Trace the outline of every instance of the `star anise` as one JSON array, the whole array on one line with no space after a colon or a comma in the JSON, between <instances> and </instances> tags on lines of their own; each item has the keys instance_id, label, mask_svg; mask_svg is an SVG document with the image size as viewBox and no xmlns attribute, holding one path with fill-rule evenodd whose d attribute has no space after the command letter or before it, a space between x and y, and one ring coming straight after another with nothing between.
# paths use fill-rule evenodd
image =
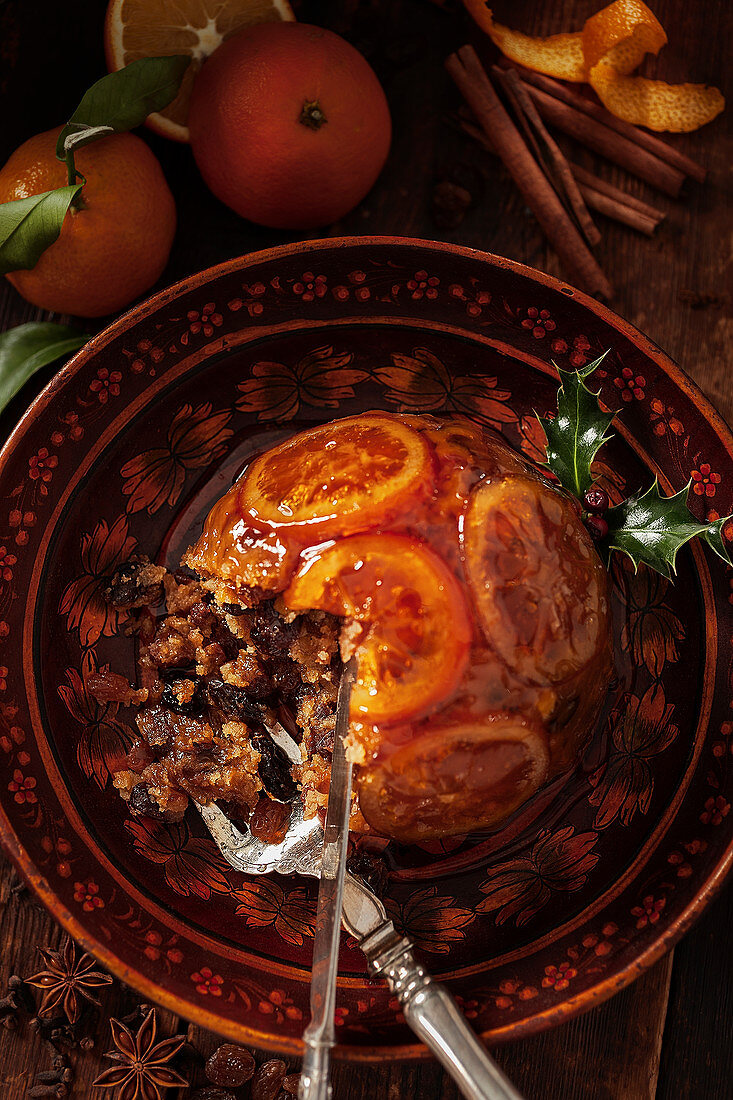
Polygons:
<instances>
[{"instance_id":1,"label":"star anise","mask_svg":"<svg viewBox=\"0 0 733 1100\"><path fill-rule=\"evenodd\" d=\"M62 951L39 949L47 968L26 979L27 984L44 991L40 1012L47 1016L59 1015L62 1011L71 1025L79 1020L82 1009L82 998L98 1006L101 1001L90 991L112 983L112 977L96 968L96 960L90 955L85 953L78 956L73 940L68 940Z\"/></svg>"},{"instance_id":2,"label":"star anise","mask_svg":"<svg viewBox=\"0 0 733 1100\"><path fill-rule=\"evenodd\" d=\"M124 1024L113 1018L109 1022L116 1049L105 1053L104 1057L121 1064L106 1070L94 1080L93 1086L103 1088L116 1088L115 1100L163 1100L161 1090L173 1087L188 1087L189 1083L186 1079L168 1065L186 1042L186 1035L174 1036L156 1043L157 1025L157 1015L155 1009L150 1009L134 1035Z\"/></svg>"}]
</instances>

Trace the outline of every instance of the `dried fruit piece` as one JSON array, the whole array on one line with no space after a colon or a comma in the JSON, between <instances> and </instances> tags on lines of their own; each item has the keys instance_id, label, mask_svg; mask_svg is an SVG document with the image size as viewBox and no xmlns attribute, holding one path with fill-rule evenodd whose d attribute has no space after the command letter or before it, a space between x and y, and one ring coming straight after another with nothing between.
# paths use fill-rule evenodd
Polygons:
<instances>
[{"instance_id":1,"label":"dried fruit piece","mask_svg":"<svg viewBox=\"0 0 733 1100\"><path fill-rule=\"evenodd\" d=\"M228 1088L239 1088L252 1078L255 1072L255 1061L253 1055L245 1048L236 1044L225 1043L218 1047L207 1060L205 1067L205 1074L209 1081L216 1085Z\"/></svg>"},{"instance_id":2,"label":"dried fruit piece","mask_svg":"<svg viewBox=\"0 0 733 1100\"><path fill-rule=\"evenodd\" d=\"M282 1060L273 1059L265 1062L260 1065L252 1081L251 1094L251 1100L275 1100L280 1090L288 1069Z\"/></svg>"}]
</instances>

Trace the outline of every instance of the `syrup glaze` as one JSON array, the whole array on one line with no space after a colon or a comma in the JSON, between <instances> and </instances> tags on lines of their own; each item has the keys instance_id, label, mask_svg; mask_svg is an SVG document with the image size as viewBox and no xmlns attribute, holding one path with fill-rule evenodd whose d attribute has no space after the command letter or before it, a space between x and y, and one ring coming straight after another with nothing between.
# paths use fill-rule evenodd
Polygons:
<instances>
[{"instance_id":1,"label":"syrup glaze","mask_svg":"<svg viewBox=\"0 0 733 1100\"><path fill-rule=\"evenodd\" d=\"M358 765L356 783L362 812L374 830L404 842L496 826L550 778L574 764L598 714L611 674L607 574L581 521L579 507L498 437L470 422L374 412L305 431L255 459L210 512L200 539L183 560L211 585L217 602L251 604L274 596L283 615L315 607L343 618L342 654L357 653L359 673L352 697L349 752Z\"/></svg>"}]
</instances>

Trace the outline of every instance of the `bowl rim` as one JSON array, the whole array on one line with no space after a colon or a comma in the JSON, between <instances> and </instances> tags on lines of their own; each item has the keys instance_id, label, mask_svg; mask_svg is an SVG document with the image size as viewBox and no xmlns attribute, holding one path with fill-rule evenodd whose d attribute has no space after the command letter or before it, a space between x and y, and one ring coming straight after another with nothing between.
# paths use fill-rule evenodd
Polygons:
<instances>
[{"instance_id":1,"label":"bowl rim","mask_svg":"<svg viewBox=\"0 0 733 1100\"><path fill-rule=\"evenodd\" d=\"M603 303L558 278L511 259L463 245L418 238L383 235L321 238L275 246L236 257L188 276L160 290L128 310L85 343L35 397L0 449L0 480L11 455L30 423L46 408L59 390L93 357L119 335L186 292L231 273L300 253L309 254L324 250L394 246L428 252L445 252L505 270L571 298L624 336L662 369L693 403L718 436L733 460L733 432L724 418L682 368L650 338ZM516 1040L542 1032L596 1006L622 990L658 960L685 934L720 890L733 864L733 836L708 878L676 919L641 953L618 972L559 1004L527 1019L479 1033L484 1044ZM188 1020L190 1003L135 970L131 975L112 950L85 929L79 920L64 906L18 840L2 805L0 805L0 840L7 855L52 916L83 949L93 954L112 974L154 1002ZM262 1048L296 1056L302 1054L302 1041L291 1039L274 1040L271 1036L239 1024L230 1024L203 1007L196 1006L197 1023L217 1033ZM335 1059L348 1062L401 1061L430 1058L427 1048L419 1042L388 1046L337 1045L332 1052Z\"/></svg>"}]
</instances>

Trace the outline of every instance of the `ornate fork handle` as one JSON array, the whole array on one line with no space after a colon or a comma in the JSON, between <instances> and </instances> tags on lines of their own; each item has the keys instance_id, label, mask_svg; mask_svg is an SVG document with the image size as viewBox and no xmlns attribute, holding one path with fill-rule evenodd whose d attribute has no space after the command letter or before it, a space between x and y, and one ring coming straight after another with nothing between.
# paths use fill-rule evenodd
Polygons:
<instances>
[{"instance_id":1,"label":"ornate fork handle","mask_svg":"<svg viewBox=\"0 0 733 1100\"><path fill-rule=\"evenodd\" d=\"M522 1100L521 1096L478 1040L446 987L434 981L414 957L410 941L397 934L391 921L387 921L359 943L366 956L371 974L383 976L401 1004L407 1023L452 1076L468 1100Z\"/></svg>"}]
</instances>

